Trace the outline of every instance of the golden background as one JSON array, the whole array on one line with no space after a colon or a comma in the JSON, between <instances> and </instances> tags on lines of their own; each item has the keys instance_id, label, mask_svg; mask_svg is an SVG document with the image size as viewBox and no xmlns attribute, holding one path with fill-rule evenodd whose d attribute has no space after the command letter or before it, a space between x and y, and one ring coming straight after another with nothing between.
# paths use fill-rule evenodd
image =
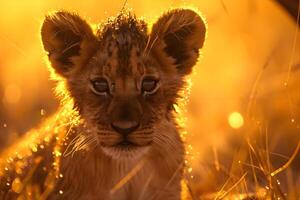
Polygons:
<instances>
[{"instance_id":1,"label":"golden background","mask_svg":"<svg viewBox=\"0 0 300 200\"><path fill-rule=\"evenodd\" d=\"M267 134L271 152L287 158L271 157L272 162L276 168L282 166L293 153L299 140L299 91L300 43L300 34L295 37L296 25L284 10L271 0L193 0L189 1L175 0L156 1L152 0L128 0L126 7L131 8L138 16L142 16L151 24L160 14L168 9L178 7L193 7L200 11L206 19L208 26L207 39L201 57L191 76L192 86L186 113L186 124L188 148L191 164L189 171L192 179L202 183L197 186L199 190L211 190L218 189L223 183L222 179L216 184L211 184L214 173L212 169L219 171L222 161L229 163L233 160L243 143L248 139L253 142L265 140ZM54 83L49 80L45 53L42 47L40 36L40 27L44 17L49 12L62 9L78 12L92 23L98 23L118 13L124 5L124 0L107 0L103 1L89 0L84 1L58 0L29 0L25 1L9 0L1 0L0 5L0 144L0 149L13 142L16 138L37 125L48 116L54 113L58 105L58 101L53 94ZM296 170L292 184L300 187L299 170L300 159L298 154L294 161ZM290 189L289 194L296 194L296 189ZM290 181L286 175L282 179Z\"/></svg>"}]
</instances>

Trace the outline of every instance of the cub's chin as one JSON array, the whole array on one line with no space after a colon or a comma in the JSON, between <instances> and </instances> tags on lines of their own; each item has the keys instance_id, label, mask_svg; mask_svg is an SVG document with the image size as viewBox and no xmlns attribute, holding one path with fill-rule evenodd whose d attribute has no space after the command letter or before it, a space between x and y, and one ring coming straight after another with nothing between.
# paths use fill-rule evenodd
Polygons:
<instances>
[{"instance_id":1,"label":"cub's chin","mask_svg":"<svg viewBox=\"0 0 300 200\"><path fill-rule=\"evenodd\" d=\"M145 146L127 145L115 145L113 146L103 146L101 147L104 153L109 156L116 160L136 160L140 158L148 152L150 147L149 145Z\"/></svg>"}]
</instances>

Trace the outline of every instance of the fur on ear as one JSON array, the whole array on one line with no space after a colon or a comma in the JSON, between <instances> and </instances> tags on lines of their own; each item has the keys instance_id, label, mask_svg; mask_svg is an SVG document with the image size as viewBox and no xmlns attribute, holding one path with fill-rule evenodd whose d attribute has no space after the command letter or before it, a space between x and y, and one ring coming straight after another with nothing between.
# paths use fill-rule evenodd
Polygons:
<instances>
[{"instance_id":1,"label":"fur on ear","mask_svg":"<svg viewBox=\"0 0 300 200\"><path fill-rule=\"evenodd\" d=\"M184 75L188 74L192 71L192 67L196 64L199 54L199 49L203 46L205 39L206 30L206 26L204 22L200 16L194 11L189 9L174 9L162 15L153 26L150 35L150 42L152 51L161 63L164 68L168 67L167 71L171 71L176 70L179 74Z\"/></svg>"},{"instance_id":2,"label":"fur on ear","mask_svg":"<svg viewBox=\"0 0 300 200\"><path fill-rule=\"evenodd\" d=\"M42 41L44 48L48 53L49 59L53 67L57 73L65 77L69 76L68 75L75 67L83 65L91 55L97 44L97 40L93 33L91 28L88 23L77 15L76 14L64 11L60 11L47 16L46 17L42 25L41 31Z\"/></svg>"}]
</instances>

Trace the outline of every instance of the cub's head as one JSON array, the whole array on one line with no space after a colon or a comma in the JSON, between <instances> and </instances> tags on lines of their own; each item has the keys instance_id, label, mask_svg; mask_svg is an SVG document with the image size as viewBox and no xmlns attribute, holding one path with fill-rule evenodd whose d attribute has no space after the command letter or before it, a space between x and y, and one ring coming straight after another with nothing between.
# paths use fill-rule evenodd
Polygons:
<instances>
[{"instance_id":1,"label":"cub's head","mask_svg":"<svg viewBox=\"0 0 300 200\"><path fill-rule=\"evenodd\" d=\"M42 26L42 41L45 49L48 53L49 59L57 74L64 78L70 94L81 116L85 121L87 126L96 130L99 143L104 151L113 156L120 155L125 152L140 152L150 146L161 133L154 131L157 124L170 119L173 106L184 83L184 76L190 73L198 58L200 49L204 43L206 28L204 22L196 12L188 9L174 9L161 16L153 26L151 32L147 32L147 25L144 21L136 19L132 14L123 13L103 24L95 34L88 23L76 14L62 11L47 16Z\"/></svg>"}]
</instances>

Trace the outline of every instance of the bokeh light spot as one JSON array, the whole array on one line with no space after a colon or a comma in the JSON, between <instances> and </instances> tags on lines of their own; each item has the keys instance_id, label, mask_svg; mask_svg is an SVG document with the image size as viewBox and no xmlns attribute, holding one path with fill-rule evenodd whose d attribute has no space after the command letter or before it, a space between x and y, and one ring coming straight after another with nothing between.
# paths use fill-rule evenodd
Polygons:
<instances>
[{"instance_id":1,"label":"bokeh light spot","mask_svg":"<svg viewBox=\"0 0 300 200\"><path fill-rule=\"evenodd\" d=\"M244 124L244 119L242 115L238 112L234 112L230 113L230 114L228 118L228 122L231 127L235 129L237 129L241 128Z\"/></svg>"}]
</instances>

